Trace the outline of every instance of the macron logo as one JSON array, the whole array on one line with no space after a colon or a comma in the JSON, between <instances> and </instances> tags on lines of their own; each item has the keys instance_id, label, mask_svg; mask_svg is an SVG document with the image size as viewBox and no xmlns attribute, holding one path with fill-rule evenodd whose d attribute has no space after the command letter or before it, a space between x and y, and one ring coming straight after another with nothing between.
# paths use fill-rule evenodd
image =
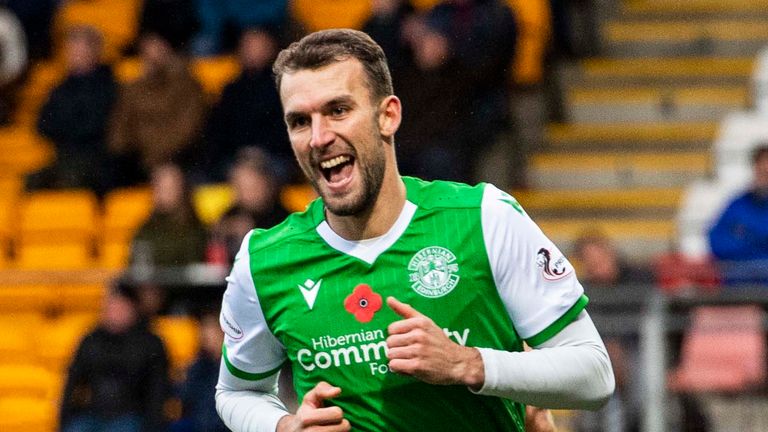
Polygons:
<instances>
[{"instance_id":1,"label":"macron logo","mask_svg":"<svg viewBox=\"0 0 768 432\"><path fill-rule=\"evenodd\" d=\"M310 310L312 310L319 291L320 287L322 283L322 279L316 282L312 281L311 279L307 279L303 285L298 285L299 288Z\"/></svg>"}]
</instances>

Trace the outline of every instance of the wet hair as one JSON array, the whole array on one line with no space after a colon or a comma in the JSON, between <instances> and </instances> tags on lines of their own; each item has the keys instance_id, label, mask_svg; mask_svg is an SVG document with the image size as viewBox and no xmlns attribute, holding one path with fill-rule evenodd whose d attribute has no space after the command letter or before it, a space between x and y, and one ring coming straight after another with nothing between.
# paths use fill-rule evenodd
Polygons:
<instances>
[{"instance_id":1,"label":"wet hair","mask_svg":"<svg viewBox=\"0 0 768 432\"><path fill-rule=\"evenodd\" d=\"M348 29L333 29L311 33L280 52L273 66L276 84L279 92L283 75L309 69L313 70L352 58L357 59L363 66L366 77L366 84L374 101L380 100L394 93L391 76L384 53L381 47L366 34L359 31Z\"/></svg>"}]
</instances>

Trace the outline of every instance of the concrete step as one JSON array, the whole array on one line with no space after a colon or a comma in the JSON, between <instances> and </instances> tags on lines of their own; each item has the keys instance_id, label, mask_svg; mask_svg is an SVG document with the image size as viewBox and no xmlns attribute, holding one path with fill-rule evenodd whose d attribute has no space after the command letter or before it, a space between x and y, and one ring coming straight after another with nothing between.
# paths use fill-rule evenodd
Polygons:
<instances>
[{"instance_id":1,"label":"concrete step","mask_svg":"<svg viewBox=\"0 0 768 432\"><path fill-rule=\"evenodd\" d=\"M622 123L586 123L550 124L547 129L547 150L552 152L615 151L708 151L717 131L718 122L683 122L629 123Z\"/></svg>"},{"instance_id":2,"label":"concrete step","mask_svg":"<svg viewBox=\"0 0 768 432\"><path fill-rule=\"evenodd\" d=\"M763 47L768 45L768 17L764 19L730 19L704 18L692 21L688 19L668 20L630 20L622 19L609 21L602 27L606 55L624 57L642 56L659 57L700 56L753 56Z\"/></svg>"},{"instance_id":3,"label":"concrete step","mask_svg":"<svg viewBox=\"0 0 768 432\"><path fill-rule=\"evenodd\" d=\"M570 189L512 191L515 197L529 213L538 217L581 217L592 216L625 218L630 217L662 218L669 219L674 217L678 209L683 189L679 187L669 187L667 188L607 189L587 190L568 188Z\"/></svg>"},{"instance_id":4,"label":"concrete step","mask_svg":"<svg viewBox=\"0 0 768 432\"><path fill-rule=\"evenodd\" d=\"M568 254L572 251L574 242L584 233L589 232L600 231L610 238L627 258L645 261L670 250L675 241L675 225L673 220L669 219L628 218L622 219L613 217L603 218L556 218L538 217L531 215L543 231L564 253Z\"/></svg>"},{"instance_id":5,"label":"concrete step","mask_svg":"<svg viewBox=\"0 0 768 432\"><path fill-rule=\"evenodd\" d=\"M576 67L564 68L564 78L566 83L590 84L613 84L629 86L678 83L697 84L734 84L747 85L753 71L755 60L754 56L746 57L705 57L653 58L598 58L581 61Z\"/></svg>"},{"instance_id":6,"label":"concrete step","mask_svg":"<svg viewBox=\"0 0 768 432\"><path fill-rule=\"evenodd\" d=\"M693 18L718 17L743 18L768 17L768 0L643 0L624 0L620 8L621 15L631 17L660 18L680 18L684 17Z\"/></svg>"},{"instance_id":7,"label":"concrete step","mask_svg":"<svg viewBox=\"0 0 768 432\"><path fill-rule=\"evenodd\" d=\"M595 88L575 87L568 91L566 98L570 120L574 122L647 122L692 121L719 121L723 116L732 111L745 108L748 103L748 90L741 86L684 86L675 87L647 86L630 88Z\"/></svg>"},{"instance_id":8,"label":"concrete step","mask_svg":"<svg viewBox=\"0 0 768 432\"><path fill-rule=\"evenodd\" d=\"M696 179L708 175L711 170L711 154L707 151L671 152L667 151L651 152L594 152L582 152L540 153L532 156L530 166L530 177L535 189L606 189L682 187Z\"/></svg>"}]
</instances>

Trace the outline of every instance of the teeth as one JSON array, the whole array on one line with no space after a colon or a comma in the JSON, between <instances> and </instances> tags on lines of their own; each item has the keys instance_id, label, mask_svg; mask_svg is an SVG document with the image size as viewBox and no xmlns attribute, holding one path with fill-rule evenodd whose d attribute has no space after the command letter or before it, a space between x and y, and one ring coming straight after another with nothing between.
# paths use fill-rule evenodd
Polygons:
<instances>
[{"instance_id":1,"label":"teeth","mask_svg":"<svg viewBox=\"0 0 768 432\"><path fill-rule=\"evenodd\" d=\"M322 169L330 169L347 162L350 160L350 156L342 155L322 162L321 161L320 165Z\"/></svg>"}]
</instances>

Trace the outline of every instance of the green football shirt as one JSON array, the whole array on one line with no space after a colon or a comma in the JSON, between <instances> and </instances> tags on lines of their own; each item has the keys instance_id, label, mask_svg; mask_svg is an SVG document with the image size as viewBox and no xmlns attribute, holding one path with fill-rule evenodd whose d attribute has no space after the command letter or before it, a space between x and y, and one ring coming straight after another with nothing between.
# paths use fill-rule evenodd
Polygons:
<instances>
[{"instance_id":1,"label":"green football shirt","mask_svg":"<svg viewBox=\"0 0 768 432\"><path fill-rule=\"evenodd\" d=\"M386 355L387 325L400 319L383 301L392 295L430 317L451 340L462 345L521 352L524 340L533 345L542 344L573 320L588 302L570 264L511 196L490 185L471 186L443 181L429 182L403 176L407 192L407 201L395 225L384 236L357 242L348 241L335 234L325 220L322 200L315 200L304 213L294 214L271 230L256 230L248 235L236 259L222 306L221 323L225 332L224 371L242 380L259 380L275 374L286 361L292 366L295 389L300 399L320 380L342 388L342 395L328 402L341 407L355 431L524 431L524 406L513 401L474 393L464 386L434 386L389 370Z\"/></svg>"}]
</instances>

